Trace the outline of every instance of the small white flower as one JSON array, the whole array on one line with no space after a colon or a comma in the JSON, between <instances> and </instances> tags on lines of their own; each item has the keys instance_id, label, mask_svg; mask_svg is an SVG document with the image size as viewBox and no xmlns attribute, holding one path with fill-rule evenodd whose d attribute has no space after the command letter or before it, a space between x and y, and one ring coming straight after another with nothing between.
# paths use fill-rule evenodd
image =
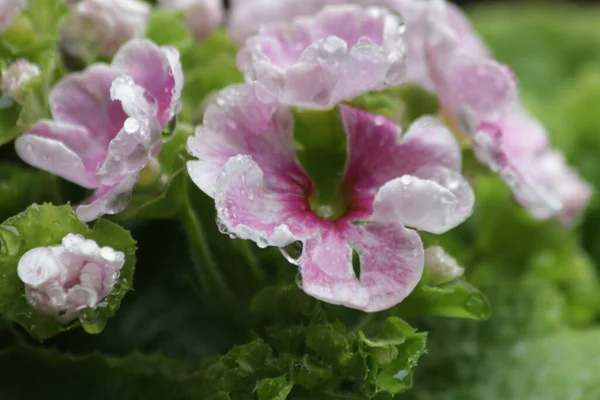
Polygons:
<instances>
[{"instance_id":1,"label":"small white flower","mask_svg":"<svg viewBox=\"0 0 600 400\"><path fill-rule=\"evenodd\" d=\"M108 247L101 247L94 241L77 234L69 234L63 238L61 245L55 246L34 248L25 253L19 261L17 268L19 278L25 285L25 292L28 303L40 314L53 317L62 323L67 323L73 320L83 310L89 308L95 309L101 300L110 294L114 287L125 261L125 254Z\"/></svg>"},{"instance_id":2,"label":"small white flower","mask_svg":"<svg viewBox=\"0 0 600 400\"><path fill-rule=\"evenodd\" d=\"M425 266L430 272L430 281L433 285L437 285L451 281L461 277L464 273L464 268L458 265L455 259L446 253L442 247L438 246L433 246L425 249Z\"/></svg>"},{"instance_id":3,"label":"small white flower","mask_svg":"<svg viewBox=\"0 0 600 400\"><path fill-rule=\"evenodd\" d=\"M19 59L2 72L0 87L1 92L9 96L18 102L23 102L23 86L27 81L41 74L40 68L37 65L29 63L26 59Z\"/></svg>"}]
</instances>

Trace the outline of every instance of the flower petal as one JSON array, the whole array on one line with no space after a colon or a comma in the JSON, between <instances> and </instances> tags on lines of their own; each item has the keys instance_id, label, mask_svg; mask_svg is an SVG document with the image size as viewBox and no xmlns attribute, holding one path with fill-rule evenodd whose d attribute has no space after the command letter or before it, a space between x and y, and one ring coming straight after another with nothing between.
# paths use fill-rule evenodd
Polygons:
<instances>
[{"instance_id":1,"label":"flower petal","mask_svg":"<svg viewBox=\"0 0 600 400\"><path fill-rule=\"evenodd\" d=\"M300 263L302 278L302 289L309 295L330 303L339 304L369 312L385 310L401 302L414 288L422 275L424 260L424 251L419 235L415 232L407 229L398 223L379 224L375 223L368 223L362 226L348 226L338 231L334 226L322 229L319 237L305 241ZM361 271L360 278L356 277L353 269L352 258L353 249L359 254Z\"/></svg>"},{"instance_id":2,"label":"flower petal","mask_svg":"<svg viewBox=\"0 0 600 400\"><path fill-rule=\"evenodd\" d=\"M369 190L376 189L392 179L405 175L413 175L418 170L425 167L443 167L453 171L460 171L461 165L461 153L460 148L453 135L441 122L432 117L423 117L413 123L405 135L401 136L399 128L396 124L380 116L346 106L340 106L341 113L348 139L348 160L344 180L344 185L360 190Z\"/></svg>"},{"instance_id":3,"label":"flower petal","mask_svg":"<svg viewBox=\"0 0 600 400\"><path fill-rule=\"evenodd\" d=\"M31 165L61 177L86 188L94 188L98 184L94 174L97 166L103 158L104 154L103 149L96 146L87 130L80 126L64 123L44 120L39 122L28 131L18 137L15 143L15 149L21 159Z\"/></svg>"},{"instance_id":4,"label":"flower petal","mask_svg":"<svg viewBox=\"0 0 600 400\"><path fill-rule=\"evenodd\" d=\"M159 121L162 129L174 115L177 110L183 84L183 76L178 51L171 47L159 47L151 41L146 39L136 39L125 43L115 55L111 66L122 70L128 75L132 77L136 84L140 85L156 99L159 109Z\"/></svg>"},{"instance_id":5,"label":"flower petal","mask_svg":"<svg viewBox=\"0 0 600 400\"><path fill-rule=\"evenodd\" d=\"M75 210L79 219L85 222L94 220L104 215L112 215L117 214L122 211L127 207L134 186L138 179L138 175L130 175L121 180L116 186L101 186L94 192L93 196L88 199L82 204L78 206Z\"/></svg>"},{"instance_id":6,"label":"flower petal","mask_svg":"<svg viewBox=\"0 0 600 400\"><path fill-rule=\"evenodd\" d=\"M294 187L284 183L280 185L272 180L267 180L259 166L247 155L240 155L230 159L225 165L217 182L215 194L218 222L222 231L243 239L254 240L260 247L273 246L283 247L297 240L309 237L318 220L308 209L303 188L299 186Z\"/></svg>"},{"instance_id":7,"label":"flower petal","mask_svg":"<svg viewBox=\"0 0 600 400\"><path fill-rule=\"evenodd\" d=\"M444 112L456 121L466 134L473 135L478 125L483 122L500 118L516 106L518 99L518 90L515 76L508 67L486 57L469 54L462 50L451 30L438 29L432 36L427 49L427 54L432 75L440 102Z\"/></svg>"},{"instance_id":8,"label":"flower petal","mask_svg":"<svg viewBox=\"0 0 600 400\"><path fill-rule=\"evenodd\" d=\"M370 220L383 221L397 220L410 227L438 234L443 233L457 226L469 217L472 212L474 201L474 194L466 180L457 172L441 167L426 167L417 171L414 176L406 175L387 182L377 193L373 204L374 213Z\"/></svg>"},{"instance_id":9,"label":"flower petal","mask_svg":"<svg viewBox=\"0 0 600 400\"><path fill-rule=\"evenodd\" d=\"M263 27L258 35L248 40L238 57L238 65L245 73L247 82L255 84L260 100L267 102L277 100L284 104L318 108L329 108L342 100L370 90L377 90L400 83L404 76L404 56L403 23L398 17L383 9L372 7L364 8L352 5L327 6L314 16L297 18L290 24L274 24Z\"/></svg>"},{"instance_id":10,"label":"flower petal","mask_svg":"<svg viewBox=\"0 0 600 400\"><path fill-rule=\"evenodd\" d=\"M215 102L205 112L203 125L197 128L195 136L188 140L188 152L201 160L188 162L188 170L192 179L198 187L210 196L214 198L217 178L222 168L229 159L240 154L250 156L263 172L267 181L274 179L269 184L293 187L310 185L308 178L296 161L293 143L293 123L291 113L285 107L266 104L258 101L251 86L241 84L231 86L220 92Z\"/></svg>"},{"instance_id":11,"label":"flower petal","mask_svg":"<svg viewBox=\"0 0 600 400\"><path fill-rule=\"evenodd\" d=\"M99 64L90 67L81 73L73 73L60 82L52 89L49 100L54 118L71 124L85 126L92 135L92 139L103 147L107 145L119 131L127 116L123 111L120 103L111 101L110 96L110 88L114 79L118 77L120 73L113 68Z\"/></svg>"},{"instance_id":12,"label":"flower petal","mask_svg":"<svg viewBox=\"0 0 600 400\"><path fill-rule=\"evenodd\" d=\"M483 57L489 57L490 52L474 29L466 14L456 5L449 1L445 1L445 13L446 21L454 32L456 38L460 49L466 53L474 56Z\"/></svg>"},{"instance_id":13,"label":"flower petal","mask_svg":"<svg viewBox=\"0 0 600 400\"><path fill-rule=\"evenodd\" d=\"M157 108L153 98L147 94L141 86L135 84L131 78L125 75L116 79L111 88L111 99L120 101L128 117L117 135L109 144L106 157L96 173L98 180L104 185L113 186L126 176L132 174L136 174L142 170L154 156L160 152L162 142L161 131L156 118Z\"/></svg>"},{"instance_id":14,"label":"flower petal","mask_svg":"<svg viewBox=\"0 0 600 400\"><path fill-rule=\"evenodd\" d=\"M520 107L497 122L481 124L474 138L474 151L480 161L499 174L510 187L517 201L528 210L533 217L539 219L546 219L554 216L565 225L572 225L577 219L590 201L592 191L589 185L579 177L575 171L568 166L561 153L549 147L548 135L542 125Z\"/></svg>"}]
</instances>

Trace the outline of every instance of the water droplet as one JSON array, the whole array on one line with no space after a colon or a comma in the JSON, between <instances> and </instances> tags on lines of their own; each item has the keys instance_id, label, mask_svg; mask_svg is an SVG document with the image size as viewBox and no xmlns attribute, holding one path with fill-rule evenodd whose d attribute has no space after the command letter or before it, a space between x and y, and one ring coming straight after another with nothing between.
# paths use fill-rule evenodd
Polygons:
<instances>
[{"instance_id":1,"label":"water droplet","mask_svg":"<svg viewBox=\"0 0 600 400\"><path fill-rule=\"evenodd\" d=\"M293 264L298 265L300 259L302 255L303 247L302 242L298 241L279 249L284 257L285 257L287 261Z\"/></svg>"},{"instance_id":2,"label":"water droplet","mask_svg":"<svg viewBox=\"0 0 600 400\"><path fill-rule=\"evenodd\" d=\"M399 380L403 380L409 373L409 371L405 369L403 369L397 372L397 373L393 375L393 378Z\"/></svg>"},{"instance_id":3,"label":"water droplet","mask_svg":"<svg viewBox=\"0 0 600 400\"><path fill-rule=\"evenodd\" d=\"M412 176L408 175L403 175L400 179L401 183L404 185L410 185L412 182Z\"/></svg>"},{"instance_id":4,"label":"water droplet","mask_svg":"<svg viewBox=\"0 0 600 400\"><path fill-rule=\"evenodd\" d=\"M112 278L116 281L119 279L120 275L120 270L117 270L113 272L113 274Z\"/></svg>"},{"instance_id":5,"label":"water droplet","mask_svg":"<svg viewBox=\"0 0 600 400\"><path fill-rule=\"evenodd\" d=\"M465 301L465 309L471 314L475 317L479 319L488 319L491 313L491 308L489 303L487 299L481 294L477 293L472 293L474 294L469 295Z\"/></svg>"},{"instance_id":6,"label":"water droplet","mask_svg":"<svg viewBox=\"0 0 600 400\"><path fill-rule=\"evenodd\" d=\"M87 308L87 309L82 310L79 315L79 320L80 320L82 324L91 324L95 323L98 319L100 313L98 309Z\"/></svg>"},{"instance_id":7,"label":"water droplet","mask_svg":"<svg viewBox=\"0 0 600 400\"><path fill-rule=\"evenodd\" d=\"M295 277L295 282L300 289L302 289L302 276L300 272L299 271Z\"/></svg>"},{"instance_id":8,"label":"water droplet","mask_svg":"<svg viewBox=\"0 0 600 400\"><path fill-rule=\"evenodd\" d=\"M138 120L134 118L130 117L125 120L123 128L128 133L134 133L140 130L140 124Z\"/></svg>"}]
</instances>

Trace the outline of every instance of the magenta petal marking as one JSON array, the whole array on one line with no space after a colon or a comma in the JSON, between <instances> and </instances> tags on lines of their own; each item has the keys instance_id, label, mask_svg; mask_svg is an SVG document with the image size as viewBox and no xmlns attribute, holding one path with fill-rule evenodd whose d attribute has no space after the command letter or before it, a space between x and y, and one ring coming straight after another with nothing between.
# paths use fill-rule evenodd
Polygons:
<instances>
[{"instance_id":1,"label":"magenta petal marking","mask_svg":"<svg viewBox=\"0 0 600 400\"><path fill-rule=\"evenodd\" d=\"M376 189L392 179L405 175L414 175L417 170L429 166L435 166L444 167L454 171L460 171L461 165L461 153L460 148L453 135L441 122L432 117L423 117L413 123L406 134L402 136L397 125L381 116L370 114L364 111L345 106L340 106L342 117L348 138L348 161L344 179L345 185L364 190Z\"/></svg>"},{"instance_id":2,"label":"magenta petal marking","mask_svg":"<svg viewBox=\"0 0 600 400\"><path fill-rule=\"evenodd\" d=\"M277 185L282 185L293 191L295 186L309 186L308 178L295 159L295 151L293 145L292 116L288 109L279 105L265 104L258 101L251 86L241 84L231 86L221 91L213 105L209 106L205 113L203 125L197 128L195 136L188 140L188 151L200 160L188 162L188 170L192 179L197 186L210 196L214 197L216 180L221 169L230 158L239 155L248 155L263 171L267 180L273 179L277 181Z\"/></svg>"},{"instance_id":3,"label":"magenta petal marking","mask_svg":"<svg viewBox=\"0 0 600 400\"><path fill-rule=\"evenodd\" d=\"M391 307L402 301L414 288L422 275L424 260L423 248L419 235L397 223L381 224L369 223L360 227L346 226L340 233L334 226L322 227L320 236L306 241L300 263L302 278L302 289L307 293L321 300L370 312L380 311ZM361 268L360 280L355 276L352 263L352 249L359 253Z\"/></svg>"},{"instance_id":4,"label":"magenta petal marking","mask_svg":"<svg viewBox=\"0 0 600 400\"><path fill-rule=\"evenodd\" d=\"M301 187L296 187L296 191L281 191L276 182L266 180L260 167L248 156L241 155L232 158L225 164L217 182L215 194L215 202L218 213L218 221L223 231L244 239L249 239L257 243L260 247L273 246L283 247L297 240L304 239L311 235L311 228L315 228L318 219L307 210Z\"/></svg>"}]
</instances>

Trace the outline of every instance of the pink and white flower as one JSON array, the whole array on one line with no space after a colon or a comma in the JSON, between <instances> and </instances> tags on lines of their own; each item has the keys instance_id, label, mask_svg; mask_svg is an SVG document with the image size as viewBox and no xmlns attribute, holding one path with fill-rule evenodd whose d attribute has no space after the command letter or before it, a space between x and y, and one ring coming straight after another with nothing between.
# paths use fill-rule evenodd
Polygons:
<instances>
[{"instance_id":1,"label":"pink and white flower","mask_svg":"<svg viewBox=\"0 0 600 400\"><path fill-rule=\"evenodd\" d=\"M182 10L186 11L185 24L196 40L200 41L206 38L224 22L224 12L221 0L160 0L160 5L166 8L176 10Z\"/></svg>"},{"instance_id":2,"label":"pink and white flower","mask_svg":"<svg viewBox=\"0 0 600 400\"><path fill-rule=\"evenodd\" d=\"M96 242L76 234L69 234L63 238L61 244L56 246L34 248L25 253L18 262L17 270L19 278L25 285L25 293L28 303L40 314L52 317L62 323L67 323L73 320L83 309L94 309L98 307L99 303L111 293L118 279L120 271L125 263L125 254L108 247L99 247Z\"/></svg>"},{"instance_id":3,"label":"pink and white flower","mask_svg":"<svg viewBox=\"0 0 600 400\"><path fill-rule=\"evenodd\" d=\"M100 64L92 65L83 72L70 75L54 87L50 95L50 104L54 120L41 120L18 138L15 145L18 155L26 162L86 188L95 190L93 196L77 208L77 215L84 221L92 220L104 214L114 214L123 210L127 205L131 191L138 178L139 172L160 152L162 143L161 132L168 122L179 110L179 101L183 80L178 51L170 47L158 47L152 41L139 39L131 41L124 45L115 56L111 66Z\"/></svg>"},{"instance_id":4,"label":"pink and white flower","mask_svg":"<svg viewBox=\"0 0 600 400\"><path fill-rule=\"evenodd\" d=\"M432 116L418 119L403 135L395 124L382 117L341 105L338 111L346 132L348 157L340 189L346 206L339 218L330 219L329 205L312 206L308 200L314 193L314 185L297 160L293 137L293 118L289 109L277 103L266 104L258 100L253 89L247 85L236 85L223 90L206 112L203 124L189 140L188 149L198 160L188 162L188 171L196 185L215 200L219 223L227 232L241 238L255 241L260 246L277 246L282 248L299 240L304 245L300 259L290 261L300 266L303 291L322 300L368 311L384 310L400 302L414 289L422 274L424 261L423 245L417 232L404 226L441 234L458 225L470 215L474 199L471 188L461 175L461 151L451 132ZM354 251L359 254L361 269L360 277L354 276L352 260Z\"/></svg>"},{"instance_id":5,"label":"pink and white flower","mask_svg":"<svg viewBox=\"0 0 600 400\"><path fill-rule=\"evenodd\" d=\"M591 199L591 188L566 163L561 153L551 147L545 128L525 111L520 102L516 78L509 68L481 55L473 55L464 50L452 31L438 29L429 44L428 55L437 92L444 112L468 135L473 138L473 149L478 160L499 174L510 187L516 200L536 219L546 219L554 217L565 225L574 224Z\"/></svg>"},{"instance_id":6,"label":"pink and white flower","mask_svg":"<svg viewBox=\"0 0 600 400\"><path fill-rule=\"evenodd\" d=\"M26 4L25 0L2 0L0 3L0 34L4 33L12 23L16 17L24 8Z\"/></svg>"},{"instance_id":7,"label":"pink and white flower","mask_svg":"<svg viewBox=\"0 0 600 400\"><path fill-rule=\"evenodd\" d=\"M418 84L429 90L434 91L434 85L429 73L428 62L426 58L426 47L430 36L431 26L444 26L451 31L460 43L462 48L470 54L478 56L489 56L489 51L474 31L469 21L462 11L451 3L441 0L352 0L347 2L339 0L307 0L303 1L287 0L258 0L250 1L238 0L233 3L228 26L228 31L237 42L242 44L249 38L259 32L261 27L277 23L288 23L299 17L307 17L319 13L325 6L338 4L349 3L366 7L381 7L399 15L406 27L404 35L406 46L406 66L405 81Z\"/></svg>"},{"instance_id":8,"label":"pink and white flower","mask_svg":"<svg viewBox=\"0 0 600 400\"><path fill-rule=\"evenodd\" d=\"M9 96L18 102L22 102L23 98L24 86L27 81L40 75L41 71L37 65L29 63L26 59L17 59L14 63L4 70L2 72L0 84L0 89L2 93Z\"/></svg>"},{"instance_id":9,"label":"pink and white flower","mask_svg":"<svg viewBox=\"0 0 600 400\"><path fill-rule=\"evenodd\" d=\"M70 53L88 58L93 58L95 52L104 57L111 57L126 42L131 39L144 37L152 7L140 0L80 0L71 7L71 14L63 26L63 44Z\"/></svg>"},{"instance_id":10,"label":"pink and white flower","mask_svg":"<svg viewBox=\"0 0 600 400\"><path fill-rule=\"evenodd\" d=\"M327 6L315 16L295 19L291 24L284 23L264 26L258 35L248 40L238 56L238 66L245 73L246 81L253 84L260 100L266 102L278 101L284 104L315 108L329 108L344 100L370 90L379 90L391 85L400 84L404 78L404 56L403 23L398 17L386 10L372 7L366 8L351 5Z\"/></svg>"}]
</instances>

